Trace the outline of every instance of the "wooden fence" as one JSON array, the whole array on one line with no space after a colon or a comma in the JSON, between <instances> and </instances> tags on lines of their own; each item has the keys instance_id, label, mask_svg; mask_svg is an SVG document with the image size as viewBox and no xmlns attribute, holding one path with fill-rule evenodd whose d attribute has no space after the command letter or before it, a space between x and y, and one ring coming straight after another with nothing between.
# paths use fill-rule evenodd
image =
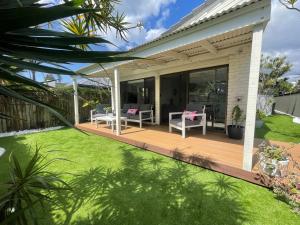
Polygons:
<instances>
[{"instance_id":1,"label":"wooden fence","mask_svg":"<svg viewBox=\"0 0 300 225\"><path fill-rule=\"evenodd\" d=\"M60 120L43 108L28 103L17 99L0 95L0 112L13 118L8 119L0 119L0 132L16 131L30 129L44 128L61 125L64 125ZM73 95L69 94L61 94L56 96L50 95L46 95L42 96L39 96L39 99L45 103L55 107L66 119L72 123L74 123L74 106ZM80 121L83 122L88 120L90 115L90 107L82 108L83 102L80 98L79 103Z\"/></svg>"}]
</instances>

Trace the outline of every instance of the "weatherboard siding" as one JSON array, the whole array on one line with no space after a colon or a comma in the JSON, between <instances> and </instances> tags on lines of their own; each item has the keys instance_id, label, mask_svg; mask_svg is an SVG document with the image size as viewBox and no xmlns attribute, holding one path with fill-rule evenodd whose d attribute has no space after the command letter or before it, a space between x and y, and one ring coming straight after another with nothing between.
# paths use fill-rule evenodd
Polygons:
<instances>
[{"instance_id":1,"label":"weatherboard siding","mask_svg":"<svg viewBox=\"0 0 300 225\"><path fill-rule=\"evenodd\" d=\"M231 123L231 115L232 109L237 103L245 113L246 109L246 105L248 88L248 80L250 64L250 49L249 45L244 45L241 51L236 53L229 56L223 57L218 58L218 55L213 59L188 63L186 62L179 62L178 65L171 68L148 72L149 73L131 74L120 74L121 81L140 79L148 77L156 77L178 72L211 67L229 64L228 85L228 91L227 124ZM159 108L159 95L160 94L156 93L156 108ZM157 113L156 115L156 121L160 121ZM241 101L237 102L237 97L241 97ZM156 90L159 91L159 88Z\"/></svg>"}]
</instances>

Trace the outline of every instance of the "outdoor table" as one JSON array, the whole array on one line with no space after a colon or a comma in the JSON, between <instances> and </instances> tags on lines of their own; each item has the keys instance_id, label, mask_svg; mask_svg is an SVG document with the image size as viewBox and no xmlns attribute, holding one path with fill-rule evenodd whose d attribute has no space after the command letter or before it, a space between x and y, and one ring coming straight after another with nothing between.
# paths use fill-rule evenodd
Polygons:
<instances>
[{"instance_id":1,"label":"outdoor table","mask_svg":"<svg viewBox=\"0 0 300 225\"><path fill-rule=\"evenodd\" d=\"M116 124L116 116L115 116L112 114L108 114L108 115L97 117L95 118L97 129L99 124L102 121L106 122L107 124L111 125L112 132L114 132L114 128ZM127 117L120 117L121 121L121 124L123 120L124 121L125 129L127 128ZM121 126L122 128L122 123Z\"/></svg>"}]
</instances>

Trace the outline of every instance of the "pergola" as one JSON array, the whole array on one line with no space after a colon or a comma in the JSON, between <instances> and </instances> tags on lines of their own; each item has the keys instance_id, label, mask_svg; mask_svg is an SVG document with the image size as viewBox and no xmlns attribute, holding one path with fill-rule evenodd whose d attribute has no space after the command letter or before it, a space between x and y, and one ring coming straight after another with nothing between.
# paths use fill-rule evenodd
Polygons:
<instances>
[{"instance_id":1,"label":"pergola","mask_svg":"<svg viewBox=\"0 0 300 225\"><path fill-rule=\"evenodd\" d=\"M246 113L244 147L244 159L243 168L249 171L252 167L252 156L254 137L257 95L263 31L270 18L270 0L254 0L244 1L240 4L230 7L226 10L198 20L168 32L155 40L130 50L129 55L143 58L135 60L122 62L110 63L101 66L93 64L79 70L79 72L87 74L91 77L110 77L112 85L111 98L112 96L112 107L116 114L116 135L121 135L120 122L120 80L126 80L144 77L155 76L155 107L156 105L155 118L156 124L160 124L160 76L164 74L177 72L199 67L229 64L229 87L228 99L227 120L230 120L231 109L237 96L244 96L243 106ZM76 78L73 80L74 90L75 124L79 123L77 88Z\"/></svg>"}]
</instances>

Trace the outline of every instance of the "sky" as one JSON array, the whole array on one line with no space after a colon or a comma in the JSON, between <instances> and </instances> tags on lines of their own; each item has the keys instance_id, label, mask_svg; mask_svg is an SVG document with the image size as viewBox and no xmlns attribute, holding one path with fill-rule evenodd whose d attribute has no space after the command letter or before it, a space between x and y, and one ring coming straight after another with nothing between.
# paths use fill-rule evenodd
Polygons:
<instances>
[{"instance_id":1,"label":"sky","mask_svg":"<svg viewBox=\"0 0 300 225\"><path fill-rule=\"evenodd\" d=\"M157 37L173 25L203 2L203 0L122 0L116 9L120 12L124 12L127 21L133 25L142 22L144 28L140 29L132 29L128 32L127 37L128 42L125 42L116 37L115 32L111 31L103 36L119 47L107 46L109 50L126 50L151 40ZM288 61L294 65L292 69L287 75L290 79L292 81L300 79L300 43L299 39L300 33L300 13L295 11L289 10L280 4L278 0L272 0L272 6L271 19L264 33L262 54L276 56L283 55L287 56ZM73 65L71 69L77 69L85 65ZM64 77L64 82L68 82L71 80ZM50 0L41 0L44 1L52 1Z\"/></svg>"}]
</instances>

